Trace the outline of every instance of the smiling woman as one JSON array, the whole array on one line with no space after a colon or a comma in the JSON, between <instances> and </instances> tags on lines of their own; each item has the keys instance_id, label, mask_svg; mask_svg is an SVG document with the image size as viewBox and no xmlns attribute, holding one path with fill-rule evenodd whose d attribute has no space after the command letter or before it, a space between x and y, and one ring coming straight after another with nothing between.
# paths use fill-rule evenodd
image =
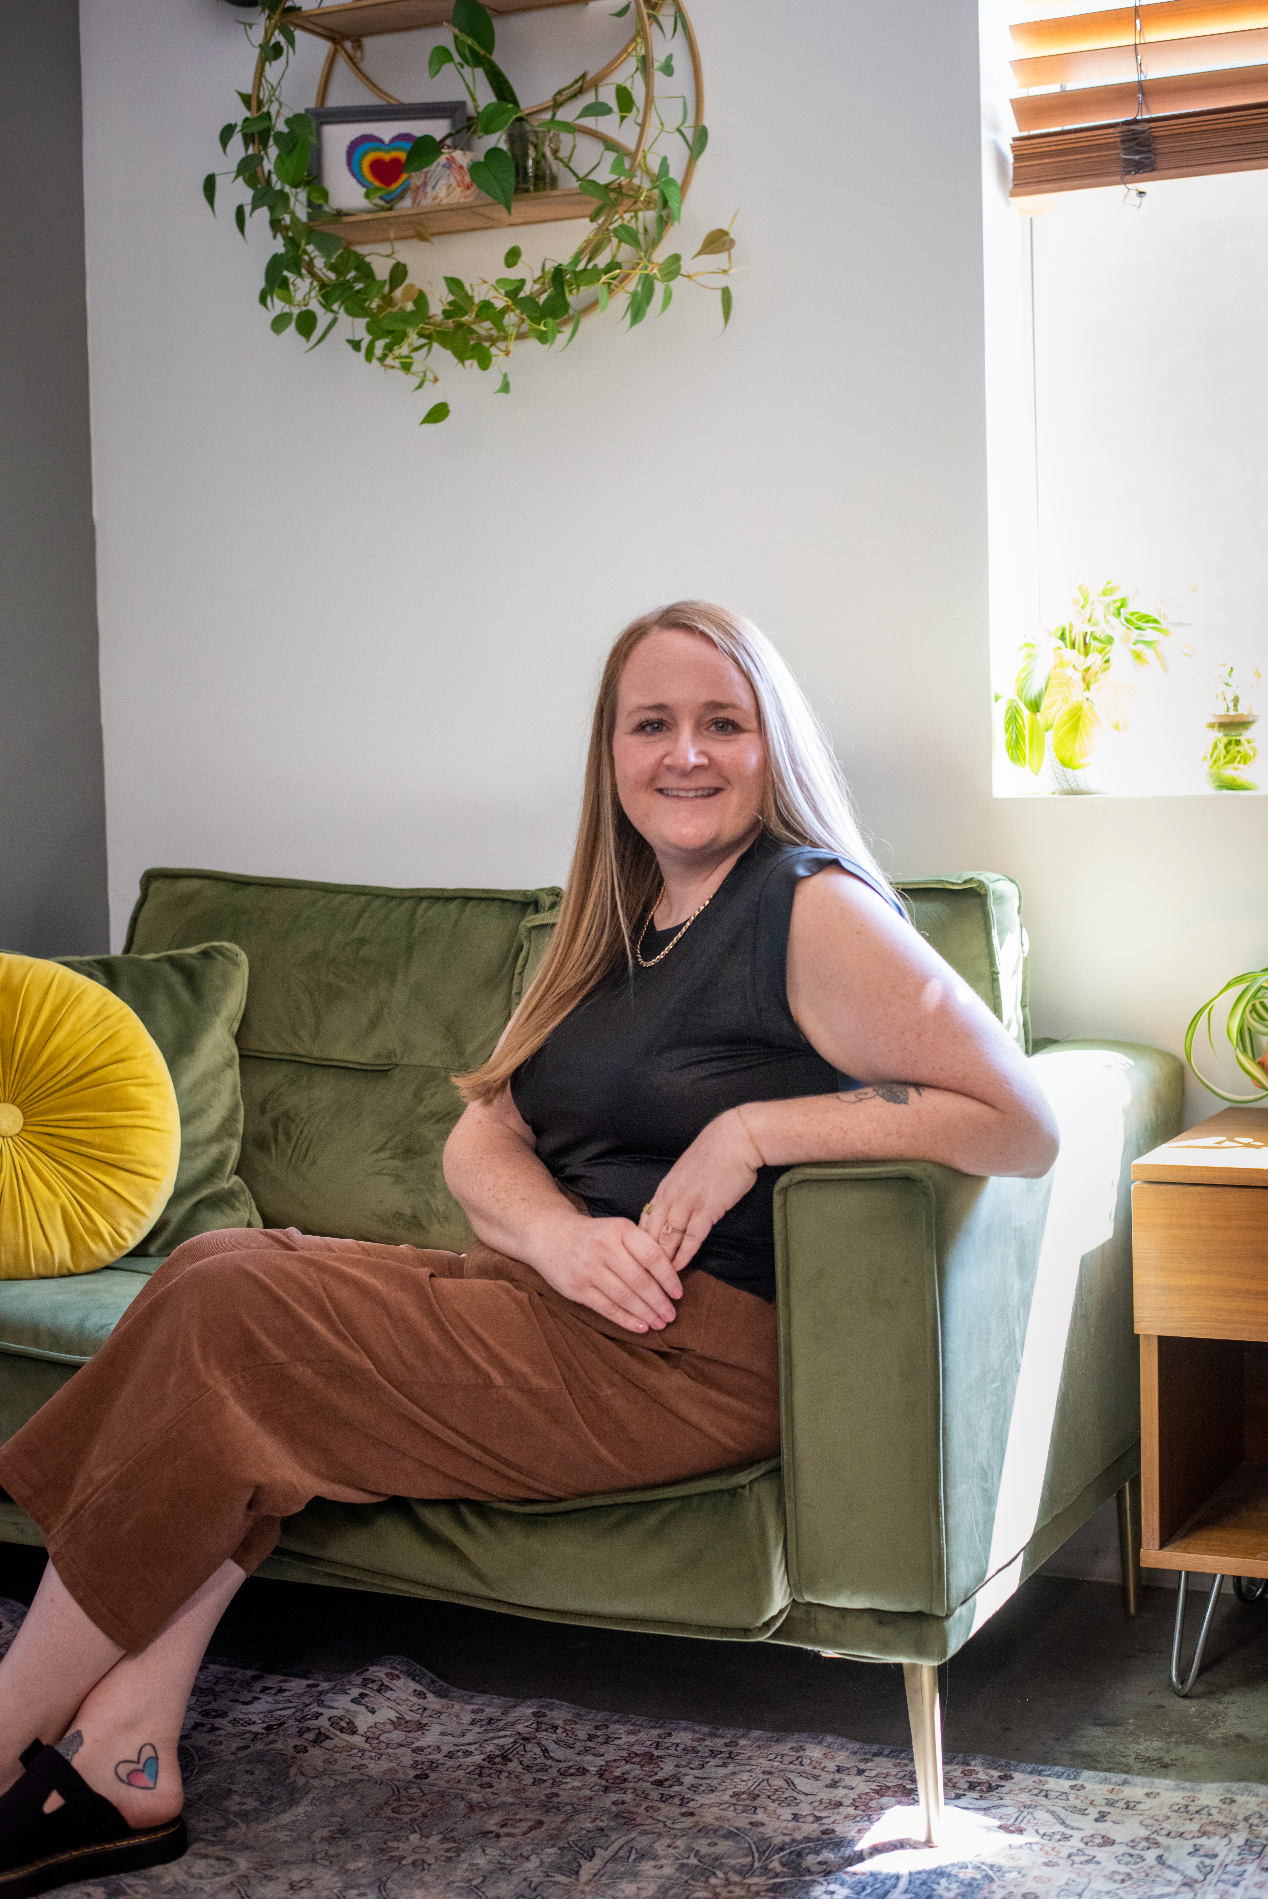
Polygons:
<instances>
[{"instance_id":1,"label":"smiling woman","mask_svg":"<svg viewBox=\"0 0 1268 1899\"><path fill-rule=\"evenodd\" d=\"M152 1276L104 1345L0 1450L0 1484L44 1529L50 1560L31 1612L0 1666L0 1796L0 1892L17 1893L162 1863L185 1850L178 1741L201 1651L234 1591L313 1496L355 1505L395 1497L510 1501L579 1498L664 1484L773 1457L781 1445L771 1192L793 1161L907 1156L979 1173L1043 1174L1056 1154L1053 1117L1012 1038L914 930L862 843L831 753L790 673L758 630L717 606L685 601L637 620L612 648L596 705L578 842L554 945L493 1058L462 1082L469 1102L446 1147L446 1174L479 1239L466 1254L275 1231L220 1230L185 1243ZM146 1455L137 1456L135 1419L146 1417Z\"/></svg>"},{"instance_id":2,"label":"smiling woman","mask_svg":"<svg viewBox=\"0 0 1268 1899\"><path fill-rule=\"evenodd\" d=\"M772 1194L780 1170L800 1160L901 1157L939 1160L969 1172L1043 1174L1056 1154L1051 1115L1010 1037L914 930L862 842L835 760L792 675L757 628L718 607L688 600L641 617L614 644L598 692L578 841L554 942L537 980L488 1064L457 1081L471 1104L448 1144L446 1175L483 1241L528 1263L563 1294L633 1332L671 1323L684 1269L691 1264L768 1301L774 1293Z\"/></svg>"}]
</instances>

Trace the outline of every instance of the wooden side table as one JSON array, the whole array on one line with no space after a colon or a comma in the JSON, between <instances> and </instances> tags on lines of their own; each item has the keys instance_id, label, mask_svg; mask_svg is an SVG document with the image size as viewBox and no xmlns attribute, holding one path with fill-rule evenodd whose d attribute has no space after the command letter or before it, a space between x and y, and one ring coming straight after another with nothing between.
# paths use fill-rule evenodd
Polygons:
<instances>
[{"instance_id":1,"label":"wooden side table","mask_svg":"<svg viewBox=\"0 0 1268 1899\"><path fill-rule=\"evenodd\" d=\"M1230 1573L1242 1601L1259 1600L1268 1579L1268 1109L1231 1107L1134 1162L1132 1172L1135 1329L1140 1334L1142 1437L1142 1565L1180 1572L1170 1684L1185 1696L1196 1678L1223 1578ZM1182 1676L1181 1653L1189 1573L1212 1575L1211 1592L1193 1662Z\"/></svg>"}]
</instances>

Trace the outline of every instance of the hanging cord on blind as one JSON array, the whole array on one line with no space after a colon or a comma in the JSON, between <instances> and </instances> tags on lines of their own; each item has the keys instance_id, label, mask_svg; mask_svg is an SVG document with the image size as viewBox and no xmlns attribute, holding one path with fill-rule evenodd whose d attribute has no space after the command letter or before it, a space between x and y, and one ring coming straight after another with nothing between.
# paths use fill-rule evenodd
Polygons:
<instances>
[{"instance_id":1,"label":"hanging cord on blind","mask_svg":"<svg viewBox=\"0 0 1268 1899\"><path fill-rule=\"evenodd\" d=\"M1142 55L1143 31L1140 0L1134 6L1134 50L1137 92L1137 109L1134 118L1119 125L1117 132L1121 165L1120 178L1131 201L1138 209L1146 194L1128 182L1131 178L1155 172L1157 162L1144 87L1144 71Z\"/></svg>"}]
</instances>

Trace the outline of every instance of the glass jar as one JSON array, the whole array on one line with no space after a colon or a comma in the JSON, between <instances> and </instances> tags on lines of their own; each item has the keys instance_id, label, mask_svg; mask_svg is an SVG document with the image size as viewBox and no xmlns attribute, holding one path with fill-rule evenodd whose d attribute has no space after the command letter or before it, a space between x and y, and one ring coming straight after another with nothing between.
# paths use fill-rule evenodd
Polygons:
<instances>
[{"instance_id":1,"label":"glass jar","mask_svg":"<svg viewBox=\"0 0 1268 1899\"><path fill-rule=\"evenodd\" d=\"M528 193L554 190L557 185L557 176L553 161L549 134L546 128L518 119L507 130L507 149L515 167L515 193Z\"/></svg>"}]
</instances>

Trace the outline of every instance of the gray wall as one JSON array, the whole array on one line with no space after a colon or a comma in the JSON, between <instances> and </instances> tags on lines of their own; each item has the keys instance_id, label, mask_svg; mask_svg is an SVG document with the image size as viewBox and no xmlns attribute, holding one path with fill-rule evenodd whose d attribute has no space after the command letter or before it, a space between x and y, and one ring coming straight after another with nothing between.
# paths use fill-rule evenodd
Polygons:
<instances>
[{"instance_id":1,"label":"gray wall","mask_svg":"<svg viewBox=\"0 0 1268 1899\"><path fill-rule=\"evenodd\" d=\"M108 946L105 822L90 456L82 187L79 28L76 0L0 2L0 175L5 179L4 266L0 276L0 948L38 955L105 950Z\"/></svg>"}]
</instances>

